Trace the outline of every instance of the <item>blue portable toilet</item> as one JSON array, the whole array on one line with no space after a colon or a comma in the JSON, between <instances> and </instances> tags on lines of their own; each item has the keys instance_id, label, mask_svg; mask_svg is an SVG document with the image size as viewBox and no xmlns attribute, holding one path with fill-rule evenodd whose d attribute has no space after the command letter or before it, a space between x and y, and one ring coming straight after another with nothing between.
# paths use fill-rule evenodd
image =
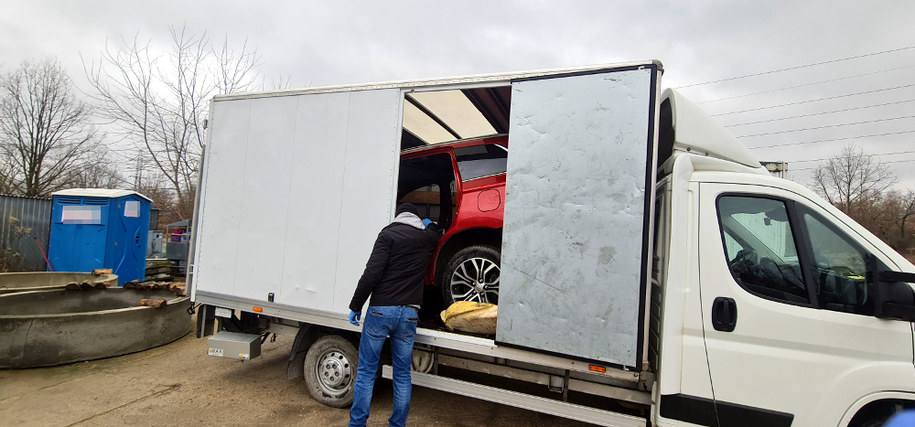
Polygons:
<instances>
[{"instance_id":1,"label":"blue portable toilet","mask_svg":"<svg viewBox=\"0 0 915 427\"><path fill-rule=\"evenodd\" d=\"M151 200L136 192L124 190L98 189L71 189L53 193L50 232L48 247L49 270L58 271L85 272L98 268L111 268L119 278L118 282L122 284L132 280L143 280L145 276L145 258L148 233Z\"/></svg>"}]
</instances>

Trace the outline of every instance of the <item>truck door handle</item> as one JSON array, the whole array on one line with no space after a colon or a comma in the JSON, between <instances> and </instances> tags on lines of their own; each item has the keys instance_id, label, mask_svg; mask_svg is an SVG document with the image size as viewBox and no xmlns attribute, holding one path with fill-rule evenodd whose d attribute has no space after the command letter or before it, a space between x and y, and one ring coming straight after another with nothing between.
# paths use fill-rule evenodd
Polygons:
<instances>
[{"instance_id":1,"label":"truck door handle","mask_svg":"<svg viewBox=\"0 0 915 427\"><path fill-rule=\"evenodd\" d=\"M733 298L725 297L718 297L713 301L712 312L712 323L715 330L727 332L731 332L735 329L737 321L737 306L735 301Z\"/></svg>"}]
</instances>

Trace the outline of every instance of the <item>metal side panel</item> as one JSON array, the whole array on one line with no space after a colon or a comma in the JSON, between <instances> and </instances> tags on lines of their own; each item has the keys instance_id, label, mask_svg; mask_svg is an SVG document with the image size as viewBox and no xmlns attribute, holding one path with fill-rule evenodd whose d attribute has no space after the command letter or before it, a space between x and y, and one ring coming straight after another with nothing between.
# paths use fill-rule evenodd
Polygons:
<instances>
[{"instance_id":1,"label":"metal side panel","mask_svg":"<svg viewBox=\"0 0 915 427\"><path fill-rule=\"evenodd\" d=\"M421 386L515 407L604 426L646 426L646 419L638 417L564 402L464 381L411 371L412 383ZM384 365L382 369L382 376L387 379L392 379L392 366Z\"/></svg>"},{"instance_id":2,"label":"metal side panel","mask_svg":"<svg viewBox=\"0 0 915 427\"><path fill-rule=\"evenodd\" d=\"M193 296L195 300L198 291L208 291L229 294L233 293L235 254L228 251L235 248L240 230L238 214L242 199L232 193L242 186L244 157L248 142L248 126L251 103L241 102L211 104L208 144L203 165L200 200L194 223L195 239Z\"/></svg>"},{"instance_id":3,"label":"metal side panel","mask_svg":"<svg viewBox=\"0 0 915 427\"><path fill-rule=\"evenodd\" d=\"M344 313L378 231L392 218L400 126L400 90L391 90L306 94L296 96L246 99L214 102L203 196L200 207L195 264L195 292L213 292L267 303L269 293L274 293L274 302L286 305Z\"/></svg>"},{"instance_id":4,"label":"metal side panel","mask_svg":"<svg viewBox=\"0 0 915 427\"><path fill-rule=\"evenodd\" d=\"M397 179L399 163L401 128L402 94L400 90L377 90L365 92L354 92L347 131L346 163L343 178L338 187L328 191L341 192L342 196L337 214L341 225L338 235L338 245L333 249L339 254L336 265L336 284L332 306L315 307L348 314L348 306L379 231L392 220L395 208ZM310 302L293 300L284 302L307 307L314 307Z\"/></svg>"},{"instance_id":5,"label":"metal side panel","mask_svg":"<svg viewBox=\"0 0 915 427\"><path fill-rule=\"evenodd\" d=\"M278 294L281 288L284 240L288 218L288 207L292 172L295 165L292 153L295 148L294 131L297 125L296 111L298 100L294 98L276 98L269 102L261 101L252 106L247 131L248 135L243 168L234 172L242 175L242 186L234 189L233 197L240 197L239 209L234 216L237 221L238 234L234 247L225 248L235 253L234 272L234 294L250 298L266 300L269 293Z\"/></svg>"},{"instance_id":6,"label":"metal side panel","mask_svg":"<svg viewBox=\"0 0 915 427\"><path fill-rule=\"evenodd\" d=\"M643 255L648 243L646 224L646 182L650 180L653 100L656 71L647 67L560 78L517 82L512 85L511 111L499 313L496 341L546 351L629 366L638 366Z\"/></svg>"}]
</instances>

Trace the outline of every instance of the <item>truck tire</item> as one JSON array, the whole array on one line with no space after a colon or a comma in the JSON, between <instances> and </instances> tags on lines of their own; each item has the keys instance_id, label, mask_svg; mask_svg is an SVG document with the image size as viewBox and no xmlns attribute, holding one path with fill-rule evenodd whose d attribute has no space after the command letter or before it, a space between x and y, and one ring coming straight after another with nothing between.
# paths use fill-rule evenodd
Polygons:
<instances>
[{"instance_id":1,"label":"truck tire","mask_svg":"<svg viewBox=\"0 0 915 427\"><path fill-rule=\"evenodd\" d=\"M345 408L351 405L353 397L353 386L355 379L358 354L354 345L344 337L336 335L327 335L318 339L307 351L304 361L304 373L305 383L309 393L316 401L325 405L338 408Z\"/></svg>"},{"instance_id":2,"label":"truck tire","mask_svg":"<svg viewBox=\"0 0 915 427\"><path fill-rule=\"evenodd\" d=\"M493 247L484 245L477 245L467 247L456 252L450 259L442 276L442 282L443 299L446 307L457 301L473 301L497 304L498 300L499 281L501 275L499 250Z\"/></svg>"}]
</instances>

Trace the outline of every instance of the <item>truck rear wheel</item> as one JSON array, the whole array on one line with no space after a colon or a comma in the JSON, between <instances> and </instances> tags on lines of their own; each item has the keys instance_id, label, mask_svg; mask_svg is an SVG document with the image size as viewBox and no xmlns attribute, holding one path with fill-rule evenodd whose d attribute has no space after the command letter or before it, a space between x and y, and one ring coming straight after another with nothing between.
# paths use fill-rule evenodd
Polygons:
<instances>
[{"instance_id":1,"label":"truck rear wheel","mask_svg":"<svg viewBox=\"0 0 915 427\"><path fill-rule=\"evenodd\" d=\"M497 304L501 272L500 267L500 250L490 246L478 245L465 248L455 253L448 263L441 280L443 291L443 297L446 307L457 301L473 301Z\"/></svg>"},{"instance_id":2,"label":"truck rear wheel","mask_svg":"<svg viewBox=\"0 0 915 427\"><path fill-rule=\"evenodd\" d=\"M305 383L310 395L318 402L331 407L342 408L350 406L353 398L353 386L356 374L358 354L354 345L344 337L336 335L327 335L317 340L307 351L304 361L304 373Z\"/></svg>"}]
</instances>

